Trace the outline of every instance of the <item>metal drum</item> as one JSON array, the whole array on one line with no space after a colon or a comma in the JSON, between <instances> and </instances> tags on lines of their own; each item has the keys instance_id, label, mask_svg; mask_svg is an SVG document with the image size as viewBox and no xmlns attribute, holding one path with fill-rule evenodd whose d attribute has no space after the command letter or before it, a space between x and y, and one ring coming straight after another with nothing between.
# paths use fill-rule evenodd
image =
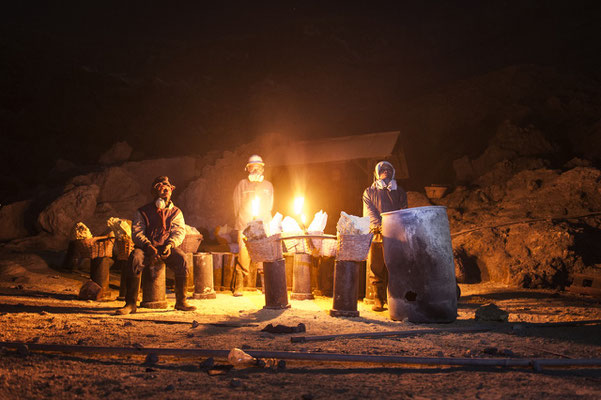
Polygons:
<instances>
[{"instance_id":1,"label":"metal drum","mask_svg":"<svg viewBox=\"0 0 601 400\"><path fill-rule=\"evenodd\" d=\"M451 239L446 207L440 206L430 206L412 208L382 213L382 221L384 256L389 275L388 286L388 301L390 317L394 320L402 320L406 318L411 322L449 323L455 321L457 314L457 298L455 274Z\"/></svg>"}]
</instances>

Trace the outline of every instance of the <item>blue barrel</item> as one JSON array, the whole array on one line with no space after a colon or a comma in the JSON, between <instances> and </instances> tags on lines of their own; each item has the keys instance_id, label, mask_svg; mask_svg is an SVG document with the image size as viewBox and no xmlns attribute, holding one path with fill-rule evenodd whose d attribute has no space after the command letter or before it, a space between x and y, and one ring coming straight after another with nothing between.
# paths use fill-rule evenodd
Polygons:
<instances>
[{"instance_id":1,"label":"blue barrel","mask_svg":"<svg viewBox=\"0 0 601 400\"><path fill-rule=\"evenodd\" d=\"M450 231L446 207L440 206L427 206L382 213L382 220L384 259L389 272L388 287L388 302L390 317L394 320L402 320L406 318L411 322L422 323L446 323L455 321L457 316L457 298L455 272Z\"/></svg>"}]
</instances>

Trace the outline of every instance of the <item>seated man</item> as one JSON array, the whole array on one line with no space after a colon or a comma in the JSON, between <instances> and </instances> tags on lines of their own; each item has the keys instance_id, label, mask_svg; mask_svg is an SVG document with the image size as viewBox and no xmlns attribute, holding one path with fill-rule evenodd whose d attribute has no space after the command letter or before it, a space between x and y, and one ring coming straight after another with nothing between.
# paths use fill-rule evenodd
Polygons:
<instances>
[{"instance_id":1,"label":"seated man","mask_svg":"<svg viewBox=\"0 0 601 400\"><path fill-rule=\"evenodd\" d=\"M154 258L161 257L165 262L166 266L172 269L175 275L176 302L175 310L192 311L197 308L186 303L186 286L188 271L188 267L183 250L177 248L182 242L185 236L185 224L182 212L171 201L172 190L176 187L171 185L167 176L160 176L154 179L151 191L155 200L138 209L132 223L132 237L135 247L130 255L126 277L126 306L117 310L117 314L124 315L136 312L142 270L151 264Z\"/></svg>"}]
</instances>

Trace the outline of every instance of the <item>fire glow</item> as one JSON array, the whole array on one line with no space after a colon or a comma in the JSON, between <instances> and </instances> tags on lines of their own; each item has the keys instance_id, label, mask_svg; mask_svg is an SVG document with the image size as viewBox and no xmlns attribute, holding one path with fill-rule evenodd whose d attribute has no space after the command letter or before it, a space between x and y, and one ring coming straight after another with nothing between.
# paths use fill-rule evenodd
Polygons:
<instances>
[{"instance_id":1,"label":"fire glow","mask_svg":"<svg viewBox=\"0 0 601 400\"><path fill-rule=\"evenodd\" d=\"M251 211L253 219L254 219L259 215L260 203L260 199L257 195L251 202Z\"/></svg>"}]
</instances>

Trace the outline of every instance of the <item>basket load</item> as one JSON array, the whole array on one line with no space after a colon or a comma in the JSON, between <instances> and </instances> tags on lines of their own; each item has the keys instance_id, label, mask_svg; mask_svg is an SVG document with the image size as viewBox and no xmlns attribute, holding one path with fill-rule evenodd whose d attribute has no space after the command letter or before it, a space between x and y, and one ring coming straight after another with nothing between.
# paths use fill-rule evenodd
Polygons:
<instances>
[{"instance_id":1,"label":"basket load","mask_svg":"<svg viewBox=\"0 0 601 400\"><path fill-rule=\"evenodd\" d=\"M203 239L203 235L194 227L185 224L186 233L183 241L179 248L186 253L196 253Z\"/></svg>"},{"instance_id":2,"label":"basket load","mask_svg":"<svg viewBox=\"0 0 601 400\"><path fill-rule=\"evenodd\" d=\"M251 221L243 231L243 239L247 248L250 257L253 262L273 262L283 257L282 253L282 249L280 241L280 233L278 232L277 225L273 227L270 226L266 231L263 221L258 220L256 221ZM268 236L268 232L272 228L276 232Z\"/></svg>"},{"instance_id":3,"label":"basket load","mask_svg":"<svg viewBox=\"0 0 601 400\"><path fill-rule=\"evenodd\" d=\"M130 220L112 217L107 220L107 225L111 231L112 231L116 238L114 248L114 253L117 260L127 260L134 247L132 237L132 223Z\"/></svg>"},{"instance_id":4,"label":"basket load","mask_svg":"<svg viewBox=\"0 0 601 400\"><path fill-rule=\"evenodd\" d=\"M91 259L101 257L112 257L115 240L115 235L111 230L107 235L99 236L93 236L91 232L87 226L81 222L78 222L71 231L71 238L74 240L76 249L81 258L89 258Z\"/></svg>"},{"instance_id":5,"label":"basket load","mask_svg":"<svg viewBox=\"0 0 601 400\"><path fill-rule=\"evenodd\" d=\"M342 211L341 216L337 224L337 242L336 259L347 261L363 261L367 259L373 235L370 231L369 217L359 217L350 215Z\"/></svg>"}]
</instances>

